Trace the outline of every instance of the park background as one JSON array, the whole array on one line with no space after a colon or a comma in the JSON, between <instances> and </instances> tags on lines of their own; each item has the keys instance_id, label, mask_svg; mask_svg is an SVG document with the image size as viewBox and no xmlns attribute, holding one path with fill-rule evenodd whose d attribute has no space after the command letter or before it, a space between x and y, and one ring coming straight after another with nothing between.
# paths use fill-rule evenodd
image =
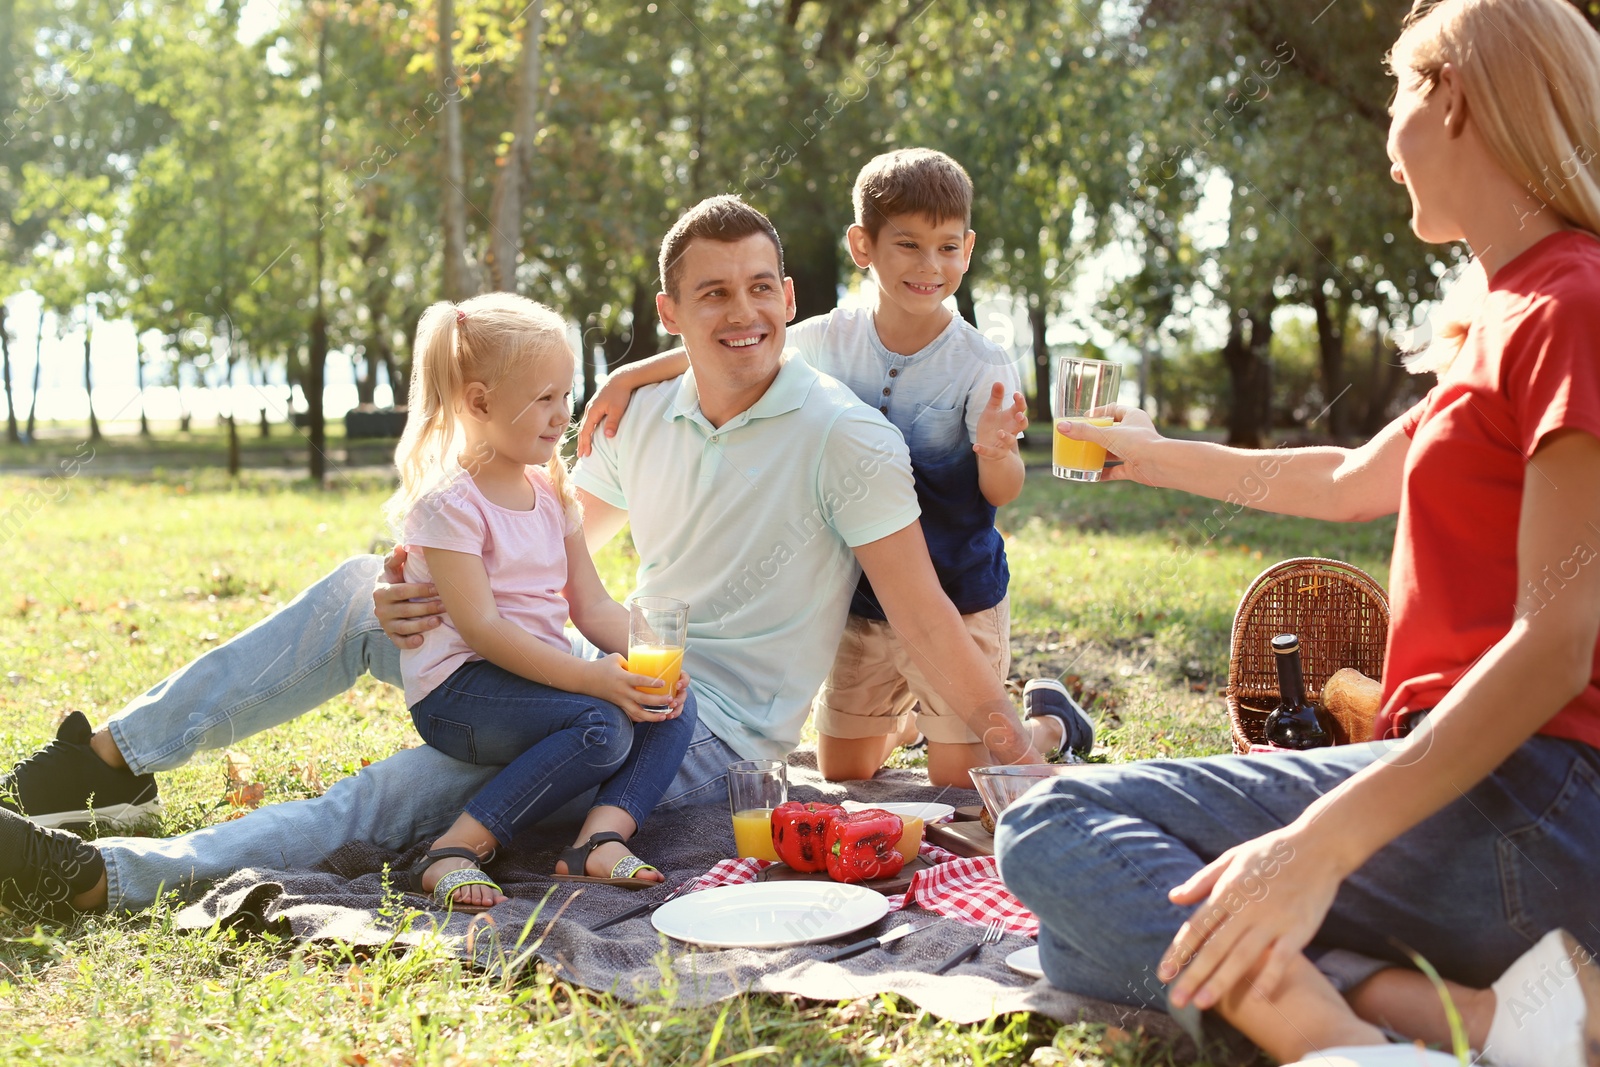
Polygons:
<instances>
[{"instance_id":1,"label":"park background","mask_svg":"<svg viewBox=\"0 0 1600 1067\"><path fill-rule=\"evenodd\" d=\"M376 418L405 390L416 317L429 302L507 287L559 308L580 354L579 403L605 370L666 347L653 313L656 242L681 209L708 195L734 191L770 214L782 234L803 317L868 296L842 245L854 172L877 151L919 144L949 151L973 174L978 252L956 308L1016 358L1041 422L1052 354L1104 354L1127 364L1125 394L1170 430L1253 446L1365 439L1429 387L1401 365L1459 251L1421 246L1409 233L1407 196L1388 177L1385 54L1407 5L1356 0L1118 0L1106 3L820 2L367 2L0 0L0 229L0 314L7 441L0 445L0 540L9 561L0 607L0 762L35 750L73 707L100 721L167 672L271 611L347 555L381 547L393 439L347 437L346 411ZM626 1004L562 984L540 969L491 979L438 952L369 955L173 933L161 909L137 919L93 917L67 930L0 920L0 1062L449 1063L533 1058L563 1062L1169 1063L1170 1051L1137 1035L1022 1016L953 1028L888 997L833 1005L751 996L705 1012ZM1013 569L1015 680L1061 674L1093 710L1106 761L1226 751L1222 699L1231 611L1248 580L1273 560L1306 553L1344 558L1385 578L1394 521L1340 525L1241 512L1171 491L1055 483L1036 428L1025 495L999 514ZM369 681L300 721L163 776L162 834L213 824L256 804L307 796L414 738L395 692ZM624 593L636 562L625 536L599 559L608 587Z\"/></svg>"}]
</instances>

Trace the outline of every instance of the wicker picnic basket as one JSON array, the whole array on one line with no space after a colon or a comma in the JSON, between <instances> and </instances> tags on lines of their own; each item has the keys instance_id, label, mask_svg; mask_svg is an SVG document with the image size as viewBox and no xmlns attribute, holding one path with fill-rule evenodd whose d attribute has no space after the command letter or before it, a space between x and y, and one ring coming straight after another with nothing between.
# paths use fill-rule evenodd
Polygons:
<instances>
[{"instance_id":1,"label":"wicker picnic basket","mask_svg":"<svg viewBox=\"0 0 1600 1067\"><path fill-rule=\"evenodd\" d=\"M1276 667L1269 640L1278 633L1296 633L1300 638L1303 671L1309 695L1318 694L1331 674L1349 666L1372 678L1381 678L1390 613L1386 593L1372 577L1351 564L1329 559L1302 556L1277 563L1260 574L1242 597L1233 622L1226 700L1235 752L1247 752L1251 744L1264 742L1265 719L1279 701Z\"/></svg>"}]
</instances>

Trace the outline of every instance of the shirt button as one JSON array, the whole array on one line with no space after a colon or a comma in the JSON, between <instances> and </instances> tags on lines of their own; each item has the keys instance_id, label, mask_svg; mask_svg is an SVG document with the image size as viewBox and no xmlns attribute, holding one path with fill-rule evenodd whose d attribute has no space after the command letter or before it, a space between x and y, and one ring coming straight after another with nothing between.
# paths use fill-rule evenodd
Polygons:
<instances>
[{"instance_id":1,"label":"shirt button","mask_svg":"<svg viewBox=\"0 0 1600 1067\"><path fill-rule=\"evenodd\" d=\"M883 406L880 406L880 413L887 415L887 405Z\"/></svg>"},{"instance_id":2,"label":"shirt button","mask_svg":"<svg viewBox=\"0 0 1600 1067\"><path fill-rule=\"evenodd\" d=\"M887 386L882 391L882 395L886 397L890 395L891 390Z\"/></svg>"},{"instance_id":3,"label":"shirt button","mask_svg":"<svg viewBox=\"0 0 1600 1067\"><path fill-rule=\"evenodd\" d=\"M720 440L720 436L714 435L709 438L712 443L718 443Z\"/></svg>"},{"instance_id":4,"label":"shirt button","mask_svg":"<svg viewBox=\"0 0 1600 1067\"><path fill-rule=\"evenodd\" d=\"M898 368L891 368L889 371L889 376L893 377L897 376L898 372Z\"/></svg>"}]
</instances>

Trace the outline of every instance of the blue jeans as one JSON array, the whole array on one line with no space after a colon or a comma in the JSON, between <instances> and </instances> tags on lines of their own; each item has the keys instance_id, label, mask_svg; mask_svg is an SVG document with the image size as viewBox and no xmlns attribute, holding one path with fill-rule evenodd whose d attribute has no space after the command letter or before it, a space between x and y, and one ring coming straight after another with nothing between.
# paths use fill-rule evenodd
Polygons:
<instances>
[{"instance_id":1,"label":"blue jeans","mask_svg":"<svg viewBox=\"0 0 1600 1067\"><path fill-rule=\"evenodd\" d=\"M1155 976L1158 960L1192 909L1172 904L1165 894L1230 847L1291 823L1313 801L1384 754L1385 742L1291 754L1156 761L1098 768L1038 785L1005 813L996 832L996 849L1003 879L1041 921L1040 950L1045 975L1059 988L1116 1002L1164 1007L1165 987ZM1528 741L1485 780L1384 848L1343 883L1308 955L1343 990L1388 965L1409 966L1406 947L1428 959L1444 976L1479 989L1487 986L1546 931L1562 925L1591 950L1600 949L1594 886L1600 883L1600 752L1581 743L1540 736Z\"/></svg>"},{"instance_id":2,"label":"blue jeans","mask_svg":"<svg viewBox=\"0 0 1600 1067\"><path fill-rule=\"evenodd\" d=\"M681 715L671 720L634 724L616 704L531 681L482 660L465 663L411 708L412 719L424 741L449 756L473 764L502 766L498 774L467 803L465 810L492 833L500 846L512 842L519 832L542 821L571 800L599 786L594 804L623 808L639 826L667 790L689 744L696 718L692 693Z\"/></svg>"},{"instance_id":3,"label":"blue jeans","mask_svg":"<svg viewBox=\"0 0 1600 1067\"><path fill-rule=\"evenodd\" d=\"M382 571L379 556L348 559L276 613L178 671L123 709L108 725L130 767L141 773L179 767L198 751L219 748L291 720L352 686L364 672L400 687L399 654L373 616L371 591ZM152 905L165 891L189 894L244 868L289 869L314 867L347 842L360 841L397 851L438 837L499 768L470 765L426 746L402 751L334 784L320 797L265 806L238 819L170 839L103 838L95 842L106 861L110 907L134 911ZM658 808L726 802L726 765L743 757L696 721L687 752ZM570 810L576 817L594 798L586 797ZM575 654L591 654L588 646L579 642Z\"/></svg>"}]
</instances>

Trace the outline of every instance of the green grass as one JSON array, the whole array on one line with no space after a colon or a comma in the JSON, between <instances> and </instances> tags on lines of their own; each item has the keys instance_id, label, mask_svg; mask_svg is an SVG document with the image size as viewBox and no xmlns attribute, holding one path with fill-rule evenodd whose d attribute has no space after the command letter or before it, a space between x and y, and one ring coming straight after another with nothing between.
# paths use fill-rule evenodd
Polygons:
<instances>
[{"instance_id":1,"label":"green grass","mask_svg":"<svg viewBox=\"0 0 1600 1067\"><path fill-rule=\"evenodd\" d=\"M528 1060L550 1063L732 1063L743 1058L806 1063L1049 1063L1152 1067L1169 1061L1162 1047L1136 1036L1022 1016L973 1027L946 1025L889 996L833 1005L754 995L701 1011L672 1007L669 987L657 1003L632 1006L558 982L541 966L495 978L472 972L441 950L367 954L172 932L167 910L130 918L93 917L69 929L34 929L0 918L0 1063L457 1063ZM8 765L48 739L62 714L76 707L98 722L175 667L269 613L346 556L372 550L386 535L379 514L388 481L358 476L324 492L284 476L249 473L236 485L214 470L103 479L91 466L75 479L0 477L0 538L9 572L0 601L0 763ZM1297 554L1338 555L1386 578L1392 522L1345 526L1242 513L1202 537L1212 506L1193 497L1130 486L1066 486L1035 472L1020 502L1001 513L1013 574L1015 674L1077 676L1100 721L1103 758L1114 761L1226 751L1225 713L1220 698L1232 610L1249 579L1270 561ZM342 776L413 741L398 693L370 680L295 723L239 743L272 802L315 794ZM223 756L212 752L161 779L167 807L159 832L180 833L230 817ZM625 538L598 561L609 588L624 593L635 563Z\"/></svg>"}]
</instances>

